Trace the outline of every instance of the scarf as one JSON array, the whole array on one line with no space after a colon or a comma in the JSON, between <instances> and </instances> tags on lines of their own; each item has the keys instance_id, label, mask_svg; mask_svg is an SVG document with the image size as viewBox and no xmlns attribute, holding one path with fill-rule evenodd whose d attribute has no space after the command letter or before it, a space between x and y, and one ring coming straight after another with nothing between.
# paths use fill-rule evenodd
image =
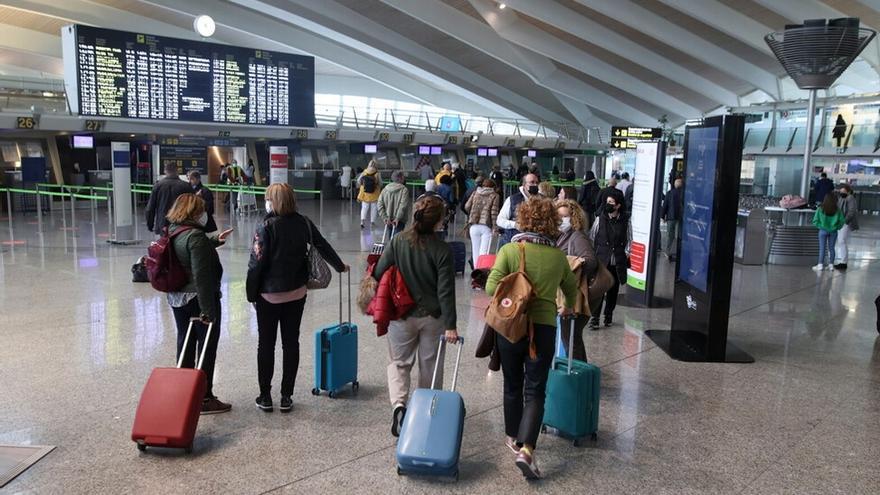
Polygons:
<instances>
[{"instance_id":1,"label":"scarf","mask_svg":"<svg viewBox=\"0 0 880 495\"><path fill-rule=\"evenodd\" d=\"M543 235L535 233L527 232L522 232L524 233L517 234L512 237L511 242L523 242L542 245L553 247L555 247L555 242L547 237Z\"/></svg>"}]
</instances>

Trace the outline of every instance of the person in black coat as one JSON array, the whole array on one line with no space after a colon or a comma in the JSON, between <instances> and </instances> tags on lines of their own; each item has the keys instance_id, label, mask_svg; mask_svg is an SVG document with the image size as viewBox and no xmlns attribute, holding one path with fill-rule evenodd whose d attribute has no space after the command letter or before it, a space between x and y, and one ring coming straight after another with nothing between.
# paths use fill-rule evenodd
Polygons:
<instances>
[{"instance_id":1,"label":"person in black coat","mask_svg":"<svg viewBox=\"0 0 880 495\"><path fill-rule=\"evenodd\" d=\"M165 217L179 195L192 192L188 184L179 178L176 164L170 163L165 164L165 176L154 184L150 194L145 212L146 222L148 229L159 236L168 223Z\"/></svg>"},{"instance_id":2,"label":"person in black coat","mask_svg":"<svg viewBox=\"0 0 880 495\"><path fill-rule=\"evenodd\" d=\"M585 173L585 180L582 186L578 199L578 203L587 215L588 228L592 228L592 223L596 215L596 207L600 191L600 187L593 171L590 170Z\"/></svg>"},{"instance_id":3,"label":"person in black coat","mask_svg":"<svg viewBox=\"0 0 880 495\"><path fill-rule=\"evenodd\" d=\"M275 346L280 327L283 352L280 411L289 412L292 408L292 396L299 364L299 344L300 326L307 296L307 283L311 274L308 256L309 243L313 246L324 260L339 273L350 270L311 221L297 212L293 189L288 183L279 183L268 186L265 194L267 215L255 232L246 279L247 301L255 304L258 328L258 379L260 394L255 401L258 408L270 413L274 408L270 393L274 368Z\"/></svg>"},{"instance_id":4,"label":"person in black coat","mask_svg":"<svg viewBox=\"0 0 880 495\"><path fill-rule=\"evenodd\" d=\"M205 203L205 208L208 218L204 229L206 233L217 231L217 226L213 217L214 213L214 199L212 191L203 185L201 181L201 176L200 172L196 170L189 171L188 177L193 193L197 196L202 198Z\"/></svg>"},{"instance_id":5,"label":"person in black coat","mask_svg":"<svg viewBox=\"0 0 880 495\"><path fill-rule=\"evenodd\" d=\"M666 252L670 262L674 262L676 258L677 241L680 236L684 202L682 188L684 180L680 178L675 180L673 188L668 191L661 207L661 217L666 223L667 227Z\"/></svg>"},{"instance_id":6,"label":"person in black coat","mask_svg":"<svg viewBox=\"0 0 880 495\"><path fill-rule=\"evenodd\" d=\"M598 261L606 266L614 279L614 284L603 297L596 308L591 307L592 316L589 323L591 330L599 327L599 316L604 302L604 325L608 327L612 326L613 312L616 306L620 286L626 282L632 236L631 225L628 217L624 211L624 200L623 193L616 189L609 193L599 215L590 232L590 237L594 245Z\"/></svg>"}]
</instances>

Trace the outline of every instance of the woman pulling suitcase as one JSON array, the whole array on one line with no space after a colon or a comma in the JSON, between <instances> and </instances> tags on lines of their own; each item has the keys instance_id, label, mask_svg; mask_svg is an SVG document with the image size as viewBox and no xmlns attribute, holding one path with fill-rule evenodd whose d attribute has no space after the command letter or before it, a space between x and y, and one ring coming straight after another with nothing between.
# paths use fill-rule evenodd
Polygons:
<instances>
[{"instance_id":1,"label":"woman pulling suitcase","mask_svg":"<svg viewBox=\"0 0 880 495\"><path fill-rule=\"evenodd\" d=\"M309 278L308 245L310 239L322 257L338 272L345 272L349 269L311 221L297 212L293 189L286 182L268 186L265 195L266 218L256 231L248 267L246 286L247 298L256 308L258 324L258 377L260 393L255 402L257 407L266 412L272 412L274 408L271 396L271 384L274 371L275 346L280 323L283 354L283 370L279 411L288 413L292 408L292 396L299 364L299 341L300 327L307 294L306 284Z\"/></svg>"},{"instance_id":2,"label":"woman pulling suitcase","mask_svg":"<svg viewBox=\"0 0 880 495\"><path fill-rule=\"evenodd\" d=\"M446 204L439 196L423 195L413 205L413 221L409 222L404 233L394 237L386 247L374 270L373 277L380 281L385 271L394 266L399 270L416 305L403 319L391 321L387 335L391 362L387 369L389 396L393 411L392 435L399 436L410 392L411 371L416 360L419 364L418 388L431 388L432 374L436 361L440 359L437 375L437 388L442 390L443 378L442 355L438 355L437 344L440 336L444 335L448 343L457 342L455 286L453 255L449 245L441 240L435 233L443 226L446 214Z\"/></svg>"},{"instance_id":3,"label":"woman pulling suitcase","mask_svg":"<svg viewBox=\"0 0 880 495\"><path fill-rule=\"evenodd\" d=\"M528 319L534 328L531 336L527 334L517 342L511 342L498 332L495 347L499 351L504 381L504 409L506 444L517 456L515 463L527 479L536 479L540 477L534 454L544 412L546 386L555 351L557 308L557 290L561 288L565 299L563 315L569 315L576 298L577 283L564 253L555 247L554 239L558 236L561 223L552 200L541 197L533 197L519 206L516 223L519 234L513 236L512 241L501 248L486 285L486 294L494 295L500 281L507 275L518 271L523 254L525 259L525 271L535 293L528 305Z\"/></svg>"}]
</instances>

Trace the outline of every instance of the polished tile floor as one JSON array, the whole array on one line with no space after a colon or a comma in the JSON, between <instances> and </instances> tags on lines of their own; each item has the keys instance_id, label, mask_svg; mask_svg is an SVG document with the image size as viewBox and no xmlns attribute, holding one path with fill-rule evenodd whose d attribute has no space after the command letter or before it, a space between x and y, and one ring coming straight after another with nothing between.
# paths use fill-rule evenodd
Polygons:
<instances>
[{"instance_id":1,"label":"polished tile floor","mask_svg":"<svg viewBox=\"0 0 880 495\"><path fill-rule=\"evenodd\" d=\"M735 267L730 337L758 359L753 365L687 364L671 360L642 333L647 328L670 328L671 310L619 307L616 326L586 335L588 358L603 368L599 441L579 449L560 439L543 436L537 459L547 479L531 485L523 480L503 442L501 375L487 372L485 361L472 358L486 298L461 278L457 293L460 328L467 341L458 388L468 406L459 483L396 476L385 381L386 346L363 316L354 315L360 327L360 393L332 399L312 396L313 372L312 330L337 319L337 287L309 294L301 341L303 350L292 415L256 411L256 320L244 296L244 281L250 236L256 217L235 220L236 234L220 254L225 267L222 328L215 392L234 406L232 413L202 418L193 455L155 450L140 454L128 437L142 385L153 367L173 364L175 332L169 307L147 284L131 284L129 268L145 246L109 246L106 214L77 210L75 225L58 210L44 220L41 234L33 214L0 220L0 444L55 444L59 448L2 490L9 493L485 493L810 493L877 494L880 489L880 352L873 301L880 289L879 222L870 217L854 240L855 257L847 273L816 273L801 267ZM322 230L350 264L362 267L365 252L381 233L362 233L349 203L326 204ZM658 294L671 296L671 270L665 260L660 262ZM303 211L318 217L316 204L303 201Z\"/></svg>"}]
</instances>

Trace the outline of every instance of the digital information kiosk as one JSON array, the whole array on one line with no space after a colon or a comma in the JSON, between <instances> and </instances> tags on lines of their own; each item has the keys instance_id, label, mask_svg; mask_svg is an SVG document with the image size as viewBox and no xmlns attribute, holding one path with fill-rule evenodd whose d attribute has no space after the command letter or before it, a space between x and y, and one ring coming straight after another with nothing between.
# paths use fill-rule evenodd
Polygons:
<instances>
[{"instance_id":1,"label":"digital information kiosk","mask_svg":"<svg viewBox=\"0 0 880 495\"><path fill-rule=\"evenodd\" d=\"M633 200L631 216L632 239L630 253L630 266L627 271L627 282L626 301L631 304L646 307L669 306L668 298L663 304L654 297L654 289L657 247L660 243L659 226L665 157L666 142L641 142L636 145L636 158L633 188Z\"/></svg>"},{"instance_id":2,"label":"digital information kiosk","mask_svg":"<svg viewBox=\"0 0 880 495\"><path fill-rule=\"evenodd\" d=\"M645 333L675 360L697 362L755 362L752 357L728 341L728 325L737 217L738 197L743 144L744 116L735 115L708 118L700 125L687 127L685 135L684 176L684 209L674 292L671 331L649 330Z\"/></svg>"}]
</instances>

